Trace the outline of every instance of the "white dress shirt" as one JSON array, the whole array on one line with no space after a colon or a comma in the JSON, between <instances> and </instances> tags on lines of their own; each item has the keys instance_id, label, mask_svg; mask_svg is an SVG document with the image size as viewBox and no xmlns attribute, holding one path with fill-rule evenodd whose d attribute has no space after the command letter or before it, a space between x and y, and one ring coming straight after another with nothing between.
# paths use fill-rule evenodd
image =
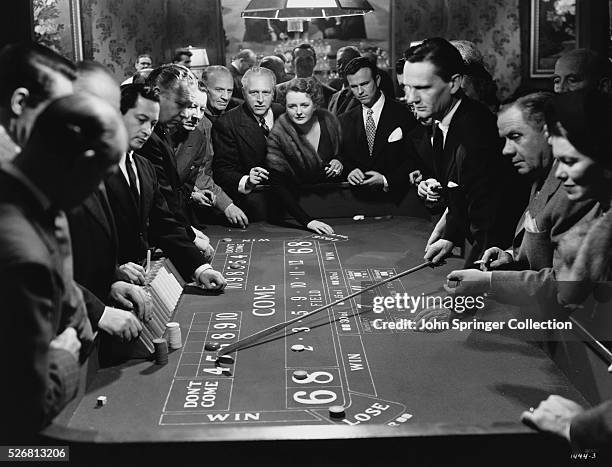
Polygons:
<instances>
[{"instance_id":1,"label":"white dress shirt","mask_svg":"<svg viewBox=\"0 0 612 467\"><path fill-rule=\"evenodd\" d=\"M364 127L365 129L367 126L368 110L373 110L372 116L377 130L379 123L380 119L386 99L384 93L381 92L379 99L374 103L374 105L370 108L366 106L362 105L362 115ZM388 187L388 182L385 176L383 174L383 191L387 192L389 188Z\"/></svg>"},{"instance_id":2,"label":"white dress shirt","mask_svg":"<svg viewBox=\"0 0 612 467\"><path fill-rule=\"evenodd\" d=\"M378 128L380 118L385 102L385 98L384 93L381 92L381 94L379 98L374 104L371 108L373 112L372 117L374 121L376 128ZM362 115L363 119L364 127L365 128L367 124L367 116L369 108L363 105L362 106Z\"/></svg>"},{"instance_id":3,"label":"white dress shirt","mask_svg":"<svg viewBox=\"0 0 612 467\"><path fill-rule=\"evenodd\" d=\"M127 171L126 165L127 159L126 154L123 154L119 162L119 167L129 187L130 183ZM140 194L140 185L137 168L134 160L134 156L133 151L128 152L130 153L131 166L136 177L136 187L139 194Z\"/></svg>"},{"instance_id":4,"label":"white dress shirt","mask_svg":"<svg viewBox=\"0 0 612 467\"><path fill-rule=\"evenodd\" d=\"M119 166L120 170L129 186L130 184L126 166L127 158L125 153L119 161ZM134 159L134 155L133 151L128 152L131 156L131 166L136 176L136 181L138 193L140 194L140 182L139 178L138 173ZM209 263L204 263L195 270L194 274L194 278L198 279L197 278L201 272L213 268Z\"/></svg>"},{"instance_id":5,"label":"white dress shirt","mask_svg":"<svg viewBox=\"0 0 612 467\"><path fill-rule=\"evenodd\" d=\"M242 176L239 182L238 189L239 193L245 194L249 194L252 190L252 188L247 188L247 182L249 178L249 174ZM264 116L264 119L266 124L271 131L274 123L274 115L270 107ZM257 116L256 118L258 120L260 119ZM258 126L259 122L257 120Z\"/></svg>"},{"instance_id":6,"label":"white dress shirt","mask_svg":"<svg viewBox=\"0 0 612 467\"><path fill-rule=\"evenodd\" d=\"M449 112L445 115L441 121L435 119L435 124L439 127L442 132L443 136L443 148L445 143L447 134L453 117L461 102L460 98L454 105ZM432 133L431 141L433 147L433 135Z\"/></svg>"}]
</instances>

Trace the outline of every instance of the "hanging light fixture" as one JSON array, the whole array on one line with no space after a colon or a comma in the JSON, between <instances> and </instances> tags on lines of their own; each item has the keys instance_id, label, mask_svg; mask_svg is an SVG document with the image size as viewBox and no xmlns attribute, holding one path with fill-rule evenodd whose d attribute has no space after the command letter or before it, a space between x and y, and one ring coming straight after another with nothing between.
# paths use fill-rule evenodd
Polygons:
<instances>
[{"instance_id":1,"label":"hanging light fixture","mask_svg":"<svg viewBox=\"0 0 612 467\"><path fill-rule=\"evenodd\" d=\"M296 20L306 20L314 18L326 18L365 15L375 10L367 0L251 0L241 14L242 18L261 19Z\"/></svg>"}]
</instances>

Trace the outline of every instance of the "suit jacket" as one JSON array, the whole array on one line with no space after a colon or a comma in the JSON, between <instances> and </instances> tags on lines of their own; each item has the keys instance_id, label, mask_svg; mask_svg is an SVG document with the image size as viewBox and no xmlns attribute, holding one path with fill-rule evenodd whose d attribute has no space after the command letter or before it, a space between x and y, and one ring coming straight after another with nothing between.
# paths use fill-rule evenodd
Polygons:
<instances>
[{"instance_id":1,"label":"suit jacket","mask_svg":"<svg viewBox=\"0 0 612 467\"><path fill-rule=\"evenodd\" d=\"M498 135L495 116L483 105L464 96L451 121L445 140L443 154L440 160L435 160L426 126L418 125L410 136L418 154L417 165L425 178L433 177L439 181L443 188L442 194L448 208L445 231L442 238L452 241L455 245L462 244L466 237L472 244L471 255L465 260L468 265L481 256L485 248L493 242L491 235L494 227L495 213L499 197L495 179L500 176L502 142ZM459 186L447 188L450 180Z\"/></svg>"},{"instance_id":2,"label":"suit jacket","mask_svg":"<svg viewBox=\"0 0 612 467\"><path fill-rule=\"evenodd\" d=\"M339 117L341 125L343 142L340 155L340 159L344 166L344 172L348 174L355 168L359 168L363 171L376 170L386 177L389 185L389 191L393 193L406 191L409 187L409 175L414 164L414 157L412 147L408 140L408 135L417 124L412 114L407 108L396 101L386 98L377 127L372 156L370 156L364 124L361 105ZM393 142L389 142L389 138L398 128L401 129L401 138Z\"/></svg>"},{"instance_id":3,"label":"suit jacket","mask_svg":"<svg viewBox=\"0 0 612 467\"><path fill-rule=\"evenodd\" d=\"M68 213L72 243L74 266L74 279L93 293L102 301L107 301L112 283L116 280L117 258L117 232L104 185L93 193L78 206ZM90 309L89 317L93 327L97 330L97 324L102 313L98 316Z\"/></svg>"},{"instance_id":4,"label":"suit jacket","mask_svg":"<svg viewBox=\"0 0 612 467\"><path fill-rule=\"evenodd\" d=\"M66 273L65 266L66 259L55 235L55 212L31 189L30 181L13 167L9 165L0 167L0 312L2 316L0 335L0 350L5 356L4 369L10 377L10 384L1 384L0 397L3 402L3 420L0 430L0 437L3 441L25 439L33 435L51 420L76 394L79 382L79 361L67 350L49 348L49 343L69 326L75 328L85 347L93 338L82 295L72 292L75 285Z\"/></svg>"},{"instance_id":5,"label":"suit jacket","mask_svg":"<svg viewBox=\"0 0 612 467\"><path fill-rule=\"evenodd\" d=\"M234 105L241 105L244 101L242 81L242 75L240 75L237 69L230 63L227 67L232 75L234 87L233 85L233 91L231 101Z\"/></svg>"},{"instance_id":6,"label":"suit jacket","mask_svg":"<svg viewBox=\"0 0 612 467\"><path fill-rule=\"evenodd\" d=\"M118 242L118 260L121 265L130 261L138 263L146 258L146 252L150 245L161 248L172 261L184 278L190 278L196 269L205 262L203 256L187 235L184 225L178 222L170 210L157 181L156 171L152 164L141 156L134 155L140 187L140 204L136 205L127 182L120 170L106 180L105 185L116 226Z\"/></svg>"},{"instance_id":7,"label":"suit jacket","mask_svg":"<svg viewBox=\"0 0 612 467\"><path fill-rule=\"evenodd\" d=\"M343 88L332 95L329 103L328 110L337 116L339 116L356 108L361 106L359 100L355 98L350 88Z\"/></svg>"},{"instance_id":8,"label":"suit jacket","mask_svg":"<svg viewBox=\"0 0 612 467\"><path fill-rule=\"evenodd\" d=\"M558 249L560 241L572 227L581 220L593 218L593 210L596 204L595 200L573 201L569 200L560 180L555 177L556 162L551 168L539 191L533 191L528 207L516 227L514 242L514 255L513 271L493 271L491 281L492 290L497 300L505 303L520 304L533 304L536 296L545 300L555 301L553 282L560 268L562 259ZM524 224L527 212L535 221L539 231L526 231Z\"/></svg>"},{"instance_id":9,"label":"suit jacket","mask_svg":"<svg viewBox=\"0 0 612 467\"><path fill-rule=\"evenodd\" d=\"M198 171L196 175L195 188L199 190L210 190L216 195L215 207L223 212L233 201L213 179L212 172L212 167L214 156L214 151L212 143L212 123L207 118L203 118L196 128L189 135L185 141L178 147L176 155L178 163L181 165L187 161L191 161L198 167ZM199 155L195 157L191 155L195 153Z\"/></svg>"},{"instance_id":10,"label":"suit jacket","mask_svg":"<svg viewBox=\"0 0 612 467\"><path fill-rule=\"evenodd\" d=\"M185 226L187 235L192 241L195 237L191 228L190 215L188 205L198 171L197 165L203 157L198 152L190 151L182 157L189 156L191 160L184 160L179 171L177 159L174 152L174 145L170 135L162 127L158 125L146 143L136 153L148 160L155 167L159 189L165 198L169 209L174 214L175 218Z\"/></svg>"},{"instance_id":11,"label":"suit jacket","mask_svg":"<svg viewBox=\"0 0 612 467\"><path fill-rule=\"evenodd\" d=\"M238 186L241 178L249 173L250 169L256 166L264 166L267 145L264 133L245 103L227 112L218 119L213 126L212 136L215 156L213 160L213 174L215 182L235 201L243 196L238 192ZM271 106L275 119L283 112L283 108L276 104Z\"/></svg>"}]
</instances>

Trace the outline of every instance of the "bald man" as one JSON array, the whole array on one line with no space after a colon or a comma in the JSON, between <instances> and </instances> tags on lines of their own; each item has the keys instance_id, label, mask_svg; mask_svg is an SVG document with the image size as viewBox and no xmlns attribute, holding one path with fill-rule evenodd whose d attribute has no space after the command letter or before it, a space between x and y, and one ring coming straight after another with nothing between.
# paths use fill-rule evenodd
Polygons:
<instances>
[{"instance_id":1,"label":"bald man","mask_svg":"<svg viewBox=\"0 0 612 467\"><path fill-rule=\"evenodd\" d=\"M0 166L0 296L2 325L0 332L0 352L11 357L5 359L5 371L12 376L10 384L1 384L0 395L3 417L0 440L29 441L76 395L79 379L79 363L84 360L84 350L93 338L82 294L73 281L70 237L64 212L78 204L99 185L104 176L115 170L122 153L127 148L127 133L119 115L110 105L95 97L72 95L53 101L37 118L28 141L13 163Z\"/></svg>"}]
</instances>

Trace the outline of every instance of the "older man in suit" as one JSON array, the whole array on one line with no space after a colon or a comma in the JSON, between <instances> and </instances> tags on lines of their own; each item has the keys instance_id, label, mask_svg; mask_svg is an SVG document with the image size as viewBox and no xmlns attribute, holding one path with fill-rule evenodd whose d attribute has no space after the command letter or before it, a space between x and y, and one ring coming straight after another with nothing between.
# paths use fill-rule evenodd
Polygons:
<instances>
[{"instance_id":1,"label":"older man in suit","mask_svg":"<svg viewBox=\"0 0 612 467\"><path fill-rule=\"evenodd\" d=\"M132 152L143 146L152 133L152 124L157 121L160 113L160 102L156 92L142 85L127 85L122 90L122 111L125 124L128 131L130 151L123 155L119 163L119 171L108 178L105 185L118 235L118 259L121 264L131 261L137 263L144 259L150 244L160 247L173 262L183 277L188 280L192 277L206 288L213 289L222 289L226 282L222 275L212 268L205 257L195 246L188 236L183 224L178 221L170 210L157 181L156 170L148 160Z\"/></svg>"},{"instance_id":2,"label":"older man in suit","mask_svg":"<svg viewBox=\"0 0 612 467\"><path fill-rule=\"evenodd\" d=\"M369 188L394 194L403 193L409 188L409 176L414 162L411 147L406 136L417 124L411 113L406 107L384 95L379 88L380 80L377 69L367 58L361 57L353 60L347 65L345 72L349 86L360 105L352 110L340 116L343 139L341 151L341 161L344 166L348 181L352 186Z\"/></svg>"},{"instance_id":3,"label":"older man in suit","mask_svg":"<svg viewBox=\"0 0 612 467\"><path fill-rule=\"evenodd\" d=\"M525 305L536 303L536 297L543 293L545 287L553 282L560 268L559 255L555 254L559 241L571 227L590 213L597 203L593 200L573 201L568 198L561 181L555 176L557 165L552 156L552 150L547 141L544 112L551 99L551 94L542 92L524 96L505 106L499 112L497 122L500 136L506 139L502 154L511 159L518 173L532 181L532 186L529 204L522 217L516 226L512 248L507 250L499 247L492 247L486 250L482 258L482 271L471 269L454 271L447 277L461 282L455 292L459 294L480 293L491 291L498 302Z\"/></svg>"},{"instance_id":4,"label":"older man in suit","mask_svg":"<svg viewBox=\"0 0 612 467\"><path fill-rule=\"evenodd\" d=\"M267 137L276 119L284 110L281 106L272 104L275 80L274 74L268 69L255 67L247 71L243 79L245 102L220 117L213 126L213 141L215 156L213 162L214 179L229 196L239 205L245 201L245 197L257 186L268 181L268 172L264 167L267 145Z\"/></svg>"},{"instance_id":5,"label":"older man in suit","mask_svg":"<svg viewBox=\"0 0 612 467\"><path fill-rule=\"evenodd\" d=\"M92 96L67 96L54 101L39 115L27 143L12 165L6 162L0 169L0 305L3 324L0 333L0 350L5 355L4 366L12 381L1 385L0 398L3 402L3 420L0 437L4 441L26 442L55 416L75 396L79 381L79 364L86 356L86 348L93 338L82 292L73 281L71 243L65 211L80 203L116 165L127 144L126 132L119 115L110 105Z\"/></svg>"},{"instance_id":6,"label":"older man in suit","mask_svg":"<svg viewBox=\"0 0 612 467\"><path fill-rule=\"evenodd\" d=\"M212 143L212 122L204 116L209 108L207 101L207 94L200 92L196 99L199 108L193 114L173 136L177 169L179 175L179 179L183 182L182 193L190 197L189 208L191 225L199 226L200 220L209 217L212 209L221 212L230 223L243 227L248 226L248 219L245 213L234 204L232 200L213 179L212 172L212 166L214 155Z\"/></svg>"}]
</instances>

